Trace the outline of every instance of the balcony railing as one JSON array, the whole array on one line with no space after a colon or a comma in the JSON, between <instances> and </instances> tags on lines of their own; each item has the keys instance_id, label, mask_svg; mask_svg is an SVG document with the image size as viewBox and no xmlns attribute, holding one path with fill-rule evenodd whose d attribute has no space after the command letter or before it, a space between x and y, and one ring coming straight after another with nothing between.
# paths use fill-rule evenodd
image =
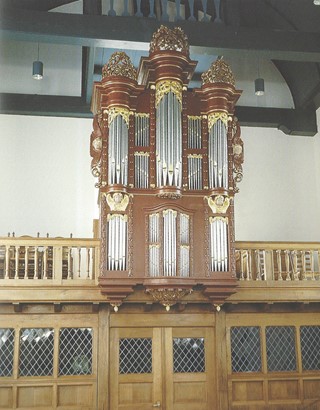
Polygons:
<instances>
[{"instance_id":1,"label":"balcony railing","mask_svg":"<svg viewBox=\"0 0 320 410\"><path fill-rule=\"evenodd\" d=\"M209 22L213 20L216 22L221 22L220 15L220 0L169 0L106 0L103 4L102 13L111 16L130 16L152 18L163 22L172 21L179 21L183 20Z\"/></svg>"},{"instance_id":2,"label":"balcony railing","mask_svg":"<svg viewBox=\"0 0 320 410\"><path fill-rule=\"evenodd\" d=\"M26 283L32 280L51 282L58 284L80 281L95 284L98 276L99 252L100 241L93 239L41 238L22 237L10 237L6 238L0 238L0 280L17 281Z\"/></svg>"},{"instance_id":3,"label":"balcony railing","mask_svg":"<svg viewBox=\"0 0 320 410\"><path fill-rule=\"evenodd\" d=\"M9 237L0 237L0 281L6 281L10 283L17 281L21 284L25 284L34 280L44 283L67 284L75 283L84 284L98 284L100 256L99 250L100 244L100 239ZM316 281L320 281L320 243L253 242L236 242L236 270L238 281Z\"/></svg>"},{"instance_id":4,"label":"balcony railing","mask_svg":"<svg viewBox=\"0 0 320 410\"><path fill-rule=\"evenodd\" d=\"M262 280L273 281L291 281L320 280L320 275L319 271L320 263L320 243L295 243L273 242L236 242L236 267L237 277L239 280L256 281Z\"/></svg>"}]
</instances>

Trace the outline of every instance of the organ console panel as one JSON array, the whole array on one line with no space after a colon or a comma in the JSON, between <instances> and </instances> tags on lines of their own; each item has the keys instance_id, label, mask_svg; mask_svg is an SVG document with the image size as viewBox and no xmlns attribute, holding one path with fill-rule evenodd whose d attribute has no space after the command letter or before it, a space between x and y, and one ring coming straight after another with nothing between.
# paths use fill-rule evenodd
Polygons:
<instances>
[{"instance_id":1,"label":"organ console panel","mask_svg":"<svg viewBox=\"0 0 320 410\"><path fill-rule=\"evenodd\" d=\"M236 291L233 199L242 176L243 148L239 126L234 115L234 107L242 92L235 89L235 81L229 65L222 59L216 60L202 76L202 88L190 89L189 84L197 63L190 59L188 41L180 27L172 29L162 26L151 39L149 56L142 58L137 71L124 51L115 52L103 68L101 81L94 84L92 107L94 116L91 140L92 172L97 178L96 185L99 189L101 246L100 287L116 310L137 287L142 287L153 300L162 303L167 309L195 289L200 289L212 304L220 306L228 296Z\"/></svg>"}]
</instances>

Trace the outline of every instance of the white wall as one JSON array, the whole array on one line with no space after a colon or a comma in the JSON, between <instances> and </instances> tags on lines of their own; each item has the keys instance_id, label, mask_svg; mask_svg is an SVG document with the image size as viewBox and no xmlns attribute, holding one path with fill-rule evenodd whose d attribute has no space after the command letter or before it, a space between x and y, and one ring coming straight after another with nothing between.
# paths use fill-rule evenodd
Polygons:
<instances>
[{"instance_id":1,"label":"white wall","mask_svg":"<svg viewBox=\"0 0 320 410\"><path fill-rule=\"evenodd\" d=\"M320 241L320 179L319 175L320 167L320 134L314 137L306 137L288 136L275 129L252 128L242 127L242 136L244 143L245 156L243 181L239 185L240 191L235 200L236 240L313 241Z\"/></svg>"},{"instance_id":2,"label":"white wall","mask_svg":"<svg viewBox=\"0 0 320 410\"><path fill-rule=\"evenodd\" d=\"M0 115L0 171L0 236L6 236L8 232L16 231L16 236L26 234L34 236L39 231L43 236L48 232L52 236L68 236L72 232L74 236L92 237L92 220L98 216L97 205L97 191L94 187L95 180L90 172L89 140L92 128L92 121L88 119L78 119ZM275 129L252 128L244 127L241 131L245 146L244 179L239 185L240 191L235 200L236 240L244 240L320 241L320 134L313 138L288 136Z\"/></svg>"},{"instance_id":3,"label":"white wall","mask_svg":"<svg viewBox=\"0 0 320 410\"><path fill-rule=\"evenodd\" d=\"M69 236L71 232L75 236L92 237L92 220L98 215L96 209L97 191L94 187L95 182L90 169L89 142L92 129L92 119L79 119L0 115L0 122L0 168L0 190L1 194L0 209L0 236L6 236L8 232L15 232L17 236L24 235L36 236L37 232L44 236L48 233L52 236Z\"/></svg>"}]
</instances>

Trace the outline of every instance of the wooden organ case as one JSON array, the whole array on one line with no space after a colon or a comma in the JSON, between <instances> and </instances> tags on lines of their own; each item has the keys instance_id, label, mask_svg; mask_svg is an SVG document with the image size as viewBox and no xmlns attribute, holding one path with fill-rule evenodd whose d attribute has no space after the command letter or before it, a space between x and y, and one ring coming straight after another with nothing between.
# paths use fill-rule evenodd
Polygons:
<instances>
[{"instance_id":1,"label":"wooden organ case","mask_svg":"<svg viewBox=\"0 0 320 410\"><path fill-rule=\"evenodd\" d=\"M243 147L234 108L241 92L235 89L234 76L224 59L217 59L202 76L202 88L187 89L196 65L189 57L189 46L185 34L179 27L172 29L162 26L151 38L149 57L142 57L138 71L124 52L115 52L102 70L102 81L94 84L92 107L94 117L91 141L92 170L98 181L100 210L101 262L99 284L103 293L116 311L129 294L142 287L152 300L162 303L167 309L195 290L203 293L203 297L218 308L236 290L233 198L237 191L236 184L242 177Z\"/></svg>"}]
</instances>

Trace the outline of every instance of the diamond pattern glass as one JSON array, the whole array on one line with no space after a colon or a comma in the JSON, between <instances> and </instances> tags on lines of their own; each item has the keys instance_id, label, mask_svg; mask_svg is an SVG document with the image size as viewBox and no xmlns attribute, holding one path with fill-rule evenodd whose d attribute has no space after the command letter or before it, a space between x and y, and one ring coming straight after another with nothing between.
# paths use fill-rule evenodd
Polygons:
<instances>
[{"instance_id":1,"label":"diamond pattern glass","mask_svg":"<svg viewBox=\"0 0 320 410\"><path fill-rule=\"evenodd\" d=\"M296 357L295 334L295 328L288 326L271 326L266 328L266 336L267 358L267 363L268 371L296 371Z\"/></svg>"},{"instance_id":2,"label":"diamond pattern glass","mask_svg":"<svg viewBox=\"0 0 320 410\"><path fill-rule=\"evenodd\" d=\"M205 353L204 338L173 338L173 369L174 373L200 373L205 371Z\"/></svg>"},{"instance_id":3,"label":"diamond pattern glass","mask_svg":"<svg viewBox=\"0 0 320 410\"><path fill-rule=\"evenodd\" d=\"M133 374L152 373L152 338L124 338L119 340L119 374Z\"/></svg>"},{"instance_id":4,"label":"diamond pattern glass","mask_svg":"<svg viewBox=\"0 0 320 410\"><path fill-rule=\"evenodd\" d=\"M12 376L13 370L13 366L14 344L14 337L15 333L14 329L8 328L2 328L0 331L0 377L8 377Z\"/></svg>"},{"instance_id":5,"label":"diamond pattern glass","mask_svg":"<svg viewBox=\"0 0 320 410\"><path fill-rule=\"evenodd\" d=\"M302 366L303 370L320 370L320 326L301 326L300 330L301 350L302 362Z\"/></svg>"},{"instance_id":6,"label":"diamond pattern glass","mask_svg":"<svg viewBox=\"0 0 320 410\"><path fill-rule=\"evenodd\" d=\"M19 366L19 376L51 376L53 373L53 361L54 339L54 330L49 328L26 328L20 330L20 343Z\"/></svg>"},{"instance_id":7,"label":"diamond pattern glass","mask_svg":"<svg viewBox=\"0 0 320 410\"><path fill-rule=\"evenodd\" d=\"M259 327L231 327L231 352L232 372L261 372L261 352L260 329Z\"/></svg>"},{"instance_id":8,"label":"diamond pattern glass","mask_svg":"<svg viewBox=\"0 0 320 410\"><path fill-rule=\"evenodd\" d=\"M87 375L92 374L92 349L93 335L92 328L61 328L59 338L59 376L64 375Z\"/></svg>"}]
</instances>

